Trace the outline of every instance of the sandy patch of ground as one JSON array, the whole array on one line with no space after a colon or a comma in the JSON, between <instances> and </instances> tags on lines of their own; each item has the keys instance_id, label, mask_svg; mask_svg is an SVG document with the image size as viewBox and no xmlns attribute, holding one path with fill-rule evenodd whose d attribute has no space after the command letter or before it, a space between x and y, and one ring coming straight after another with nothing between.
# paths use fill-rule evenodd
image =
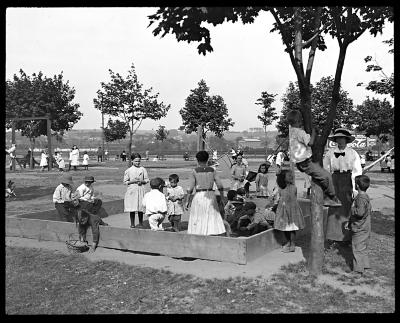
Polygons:
<instances>
[{"instance_id":1,"label":"sandy patch of ground","mask_svg":"<svg viewBox=\"0 0 400 323\"><path fill-rule=\"evenodd\" d=\"M134 266L148 267L167 270L179 274L188 274L207 279L223 279L231 277L241 277L266 279L280 270L281 266L302 261L304 258L301 248L297 247L295 252L291 253L283 253L278 249L272 251L267 254L252 261L244 265L222 262L197 259L186 260L164 256L149 255L99 247L95 253L84 253L83 255L92 261L99 261L106 260L119 262ZM16 247L43 248L43 249L54 250L64 253L68 253L65 243L49 241L39 241L32 239L13 237L6 237L6 245Z\"/></svg>"}]
</instances>

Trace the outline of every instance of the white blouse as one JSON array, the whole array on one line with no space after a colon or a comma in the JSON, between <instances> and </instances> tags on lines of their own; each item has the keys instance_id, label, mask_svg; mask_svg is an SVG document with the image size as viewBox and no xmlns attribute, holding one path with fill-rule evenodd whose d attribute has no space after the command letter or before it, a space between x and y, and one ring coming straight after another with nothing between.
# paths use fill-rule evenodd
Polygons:
<instances>
[{"instance_id":1,"label":"white blouse","mask_svg":"<svg viewBox=\"0 0 400 323\"><path fill-rule=\"evenodd\" d=\"M360 157L356 151L350 147L346 147L344 150L340 150L337 146L328 150L323 160L323 164L324 168L328 170L331 174L335 171L345 172L350 170L352 173L351 177L352 179L353 190L355 190L355 177L362 174L362 168L361 164ZM334 152L339 153L345 153L345 156L341 156L337 157L335 156Z\"/></svg>"}]
</instances>

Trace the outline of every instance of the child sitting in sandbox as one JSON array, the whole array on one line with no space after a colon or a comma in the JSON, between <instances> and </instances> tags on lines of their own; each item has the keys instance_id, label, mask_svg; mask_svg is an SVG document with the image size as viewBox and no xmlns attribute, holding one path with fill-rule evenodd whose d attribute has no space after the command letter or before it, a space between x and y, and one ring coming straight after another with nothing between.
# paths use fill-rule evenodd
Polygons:
<instances>
[{"instance_id":1,"label":"child sitting in sandbox","mask_svg":"<svg viewBox=\"0 0 400 323\"><path fill-rule=\"evenodd\" d=\"M269 220L263 212L257 212L257 208L255 202L246 202L243 208L244 215L241 216L238 221L237 228L240 233L240 235L249 236L262 232L272 227L269 222Z\"/></svg>"}]
</instances>

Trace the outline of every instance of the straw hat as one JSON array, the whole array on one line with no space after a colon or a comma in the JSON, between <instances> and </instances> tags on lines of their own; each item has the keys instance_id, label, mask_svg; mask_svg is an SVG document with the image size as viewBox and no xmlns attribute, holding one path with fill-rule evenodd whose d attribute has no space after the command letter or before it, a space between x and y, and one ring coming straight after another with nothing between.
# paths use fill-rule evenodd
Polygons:
<instances>
[{"instance_id":1,"label":"straw hat","mask_svg":"<svg viewBox=\"0 0 400 323\"><path fill-rule=\"evenodd\" d=\"M84 178L84 182L95 182L94 177L92 176L85 176Z\"/></svg>"},{"instance_id":2,"label":"straw hat","mask_svg":"<svg viewBox=\"0 0 400 323\"><path fill-rule=\"evenodd\" d=\"M60 180L60 182L65 184L74 185L72 178L72 175L67 174L63 174L63 175Z\"/></svg>"},{"instance_id":3,"label":"straw hat","mask_svg":"<svg viewBox=\"0 0 400 323\"><path fill-rule=\"evenodd\" d=\"M328 139L335 142L337 138L342 137L346 138L348 144L354 141L355 139L355 137L351 135L350 131L344 128L339 128L335 130L333 135L329 136Z\"/></svg>"}]
</instances>

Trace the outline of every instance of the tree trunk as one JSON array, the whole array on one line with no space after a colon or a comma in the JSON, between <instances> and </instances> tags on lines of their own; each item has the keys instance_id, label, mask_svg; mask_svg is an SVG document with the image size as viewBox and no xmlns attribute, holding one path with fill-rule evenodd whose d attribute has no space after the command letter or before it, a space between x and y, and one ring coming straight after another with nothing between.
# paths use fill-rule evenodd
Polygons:
<instances>
[{"instance_id":1,"label":"tree trunk","mask_svg":"<svg viewBox=\"0 0 400 323\"><path fill-rule=\"evenodd\" d=\"M128 156L127 161L128 169L131 165L131 161L132 149L133 133L130 129L130 132L128 151Z\"/></svg>"},{"instance_id":2,"label":"tree trunk","mask_svg":"<svg viewBox=\"0 0 400 323\"><path fill-rule=\"evenodd\" d=\"M33 157L34 145L34 140L35 140L34 138L30 138L30 146L31 150L30 159L29 164L30 162L30 168L33 169L34 167Z\"/></svg>"},{"instance_id":3,"label":"tree trunk","mask_svg":"<svg viewBox=\"0 0 400 323\"><path fill-rule=\"evenodd\" d=\"M309 273L314 276L318 276L322 272L322 268L324 260L324 232L323 223L324 225L323 216L323 192L320 186L312 181L311 184L311 234L310 253L310 257L308 265Z\"/></svg>"}]
</instances>

